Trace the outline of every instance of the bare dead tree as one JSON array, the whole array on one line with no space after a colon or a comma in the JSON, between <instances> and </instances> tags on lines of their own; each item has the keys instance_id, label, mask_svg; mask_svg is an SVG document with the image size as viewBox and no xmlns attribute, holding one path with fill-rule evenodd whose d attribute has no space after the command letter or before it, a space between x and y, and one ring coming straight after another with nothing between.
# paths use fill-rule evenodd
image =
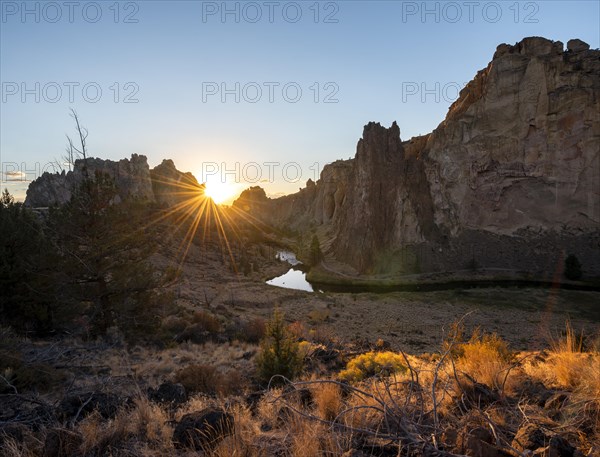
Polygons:
<instances>
[{"instance_id":1,"label":"bare dead tree","mask_svg":"<svg viewBox=\"0 0 600 457\"><path fill-rule=\"evenodd\" d=\"M79 138L79 146L76 146L70 135L66 134L67 142L67 147L65 148L66 154L63 158L63 160L68 166L70 171L72 170L77 159L87 159L87 145L88 129L82 126L77 112L72 107L70 116L74 119L76 127L77 135Z\"/></svg>"}]
</instances>

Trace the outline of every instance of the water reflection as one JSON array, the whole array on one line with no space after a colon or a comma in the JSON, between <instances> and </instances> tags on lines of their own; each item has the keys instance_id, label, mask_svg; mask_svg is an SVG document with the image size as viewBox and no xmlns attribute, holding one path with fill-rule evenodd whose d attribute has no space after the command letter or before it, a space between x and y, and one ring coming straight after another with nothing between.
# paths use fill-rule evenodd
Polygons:
<instances>
[{"instance_id":1,"label":"water reflection","mask_svg":"<svg viewBox=\"0 0 600 457\"><path fill-rule=\"evenodd\" d=\"M310 283L306 280L304 271L296 270L292 268L285 274L272 279L266 282L269 285L285 288L292 289L307 291L312 292L314 291Z\"/></svg>"},{"instance_id":2,"label":"water reflection","mask_svg":"<svg viewBox=\"0 0 600 457\"><path fill-rule=\"evenodd\" d=\"M311 284L307 281L305 272L295 268L303 264L296 257L294 253L290 251L280 251L276 254L276 258L282 261L289 263L292 267L287 273L272 279L266 282L269 285L285 288L306 291L312 292L314 291Z\"/></svg>"},{"instance_id":3,"label":"water reflection","mask_svg":"<svg viewBox=\"0 0 600 457\"><path fill-rule=\"evenodd\" d=\"M295 253L294 253L290 251L279 251L276 255L276 259L287 262L288 263L293 266L301 264L301 262L296 258Z\"/></svg>"}]
</instances>

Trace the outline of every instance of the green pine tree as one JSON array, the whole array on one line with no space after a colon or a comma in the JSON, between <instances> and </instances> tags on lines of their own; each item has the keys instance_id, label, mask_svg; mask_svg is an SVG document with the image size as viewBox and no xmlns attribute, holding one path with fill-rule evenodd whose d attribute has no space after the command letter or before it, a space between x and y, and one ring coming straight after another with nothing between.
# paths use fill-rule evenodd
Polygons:
<instances>
[{"instance_id":1,"label":"green pine tree","mask_svg":"<svg viewBox=\"0 0 600 457\"><path fill-rule=\"evenodd\" d=\"M302 358L299 354L299 346L285 326L282 312L277 307L271 319L267 324L265 336L261 342L261 348L257 360L258 375L262 382L270 382L275 385L283 383L283 379L279 378L272 379L273 376L280 375L290 380L296 377L302 371Z\"/></svg>"},{"instance_id":2,"label":"green pine tree","mask_svg":"<svg viewBox=\"0 0 600 457\"><path fill-rule=\"evenodd\" d=\"M566 278L572 280L578 280L582 278L582 273L581 264L578 259L575 255L571 254L565 260L565 268L564 273Z\"/></svg>"},{"instance_id":3,"label":"green pine tree","mask_svg":"<svg viewBox=\"0 0 600 457\"><path fill-rule=\"evenodd\" d=\"M52 330L58 318L60 305L55 299L52 275L54 253L46 238L40 218L29 209L14 201L13 197L5 188L0 199L0 321L5 325L9 325L19 332L33 332L41 335Z\"/></svg>"},{"instance_id":4,"label":"green pine tree","mask_svg":"<svg viewBox=\"0 0 600 457\"><path fill-rule=\"evenodd\" d=\"M159 289L160 283L149 259L156 249L156 235L151 228L146 228L146 221L150 219L148 208L139 202L115 203L116 191L113 180L107 175L97 172L94 177L85 177L68 203L51 211L49 221L56 249L59 253L57 283L61 284L61 299L80 312L86 319L87 329L92 336L103 335L109 327L117 326L130 341L147 336L160 324L159 309L165 298Z\"/></svg>"},{"instance_id":5,"label":"green pine tree","mask_svg":"<svg viewBox=\"0 0 600 457\"><path fill-rule=\"evenodd\" d=\"M323 259L323 253L322 253L319 240L315 233L312 238L311 243L309 250L309 261L311 266L318 265Z\"/></svg>"}]
</instances>

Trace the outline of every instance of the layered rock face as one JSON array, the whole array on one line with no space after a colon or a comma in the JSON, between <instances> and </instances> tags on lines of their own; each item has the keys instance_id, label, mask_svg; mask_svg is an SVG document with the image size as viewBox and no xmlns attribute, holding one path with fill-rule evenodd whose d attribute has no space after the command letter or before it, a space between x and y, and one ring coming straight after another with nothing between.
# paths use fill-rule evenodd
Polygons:
<instances>
[{"instance_id":1,"label":"layered rock face","mask_svg":"<svg viewBox=\"0 0 600 457\"><path fill-rule=\"evenodd\" d=\"M37 179L31 182L27 191L25 205L33 207L45 207L64 204L70 200L73 191L82 181L86 175L92 177L97 173L104 173L114 179L118 197L121 201L134 198L153 200L154 196L150 179L150 172L146 156L133 154L130 159L123 159L117 162L95 158L80 159L76 160L72 171L57 174L45 173Z\"/></svg>"},{"instance_id":2,"label":"layered rock face","mask_svg":"<svg viewBox=\"0 0 600 457\"><path fill-rule=\"evenodd\" d=\"M513 46L504 44L499 46L491 63L464 88L445 119L432 133L403 143L396 123L388 129L374 123L367 124L358 145L355 159L331 164L324 168L319 182L293 195L274 200L264 198L258 214L270 223L303 229L318 225L328 253L364 272L393 272L402 273L456 270L476 266L495 269L525 270L551 274L560 270L564 256L573 252L582 262L587 274L600 276L600 53L579 40L571 40L564 51L562 43L535 37L525 39ZM243 206L243 195L238 205Z\"/></svg>"},{"instance_id":3,"label":"layered rock face","mask_svg":"<svg viewBox=\"0 0 600 457\"><path fill-rule=\"evenodd\" d=\"M600 52L587 50L579 40L569 42L568 50L563 53L563 44L539 38L528 38L514 46L500 45L493 60L461 93L460 97L451 107L446 119L430 136L420 154L425 162L436 210L436 224L446 226L455 234L465 228L474 228L509 234L521 228L533 226L543 229L558 229L564 226L579 229L597 228L600 220L599 171L600 136Z\"/></svg>"},{"instance_id":4,"label":"layered rock face","mask_svg":"<svg viewBox=\"0 0 600 457\"><path fill-rule=\"evenodd\" d=\"M115 203L131 199L145 200L172 207L183 200L189 200L203 191L203 188L191 174L178 171L172 160L166 160L150 171L146 156L133 154L130 159L115 161L90 158L76 160L72 171L53 174L46 173L30 183L27 192L25 204L31 207L46 207L63 204L69 201L73 192L86 176L93 177L98 173L104 173L111 177L114 181L117 193Z\"/></svg>"}]
</instances>

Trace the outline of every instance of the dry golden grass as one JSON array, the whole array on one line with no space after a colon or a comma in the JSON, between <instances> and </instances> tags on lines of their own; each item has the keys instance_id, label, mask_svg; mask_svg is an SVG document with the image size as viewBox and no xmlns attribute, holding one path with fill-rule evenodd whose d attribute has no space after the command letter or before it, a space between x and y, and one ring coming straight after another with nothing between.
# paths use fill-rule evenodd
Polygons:
<instances>
[{"instance_id":1,"label":"dry golden grass","mask_svg":"<svg viewBox=\"0 0 600 457\"><path fill-rule=\"evenodd\" d=\"M490 387L503 390L510 375L509 370L513 365L513 355L509 349L507 344L497 334L482 334L477 330L468 342L459 346L458 351L458 356L455 363L456 369L472 378L477 382L484 384Z\"/></svg>"},{"instance_id":2,"label":"dry golden grass","mask_svg":"<svg viewBox=\"0 0 600 457\"><path fill-rule=\"evenodd\" d=\"M376 433L400 433L394 427L396 417L415 427L432 427L434 397L441 430L486 426L488 419L510 441L525 417L532 422L580 436L568 441L584 451L600 441L600 355L595 349L585 353L581 339L568 329L565 337L555 342L548 352L520 353L518 361L505 342L495 335L476 334L465 342L456 342L434 355L416 356L387 352L368 353L355 368L378 376L354 381L352 386L342 388L334 382L336 372L321 376L307 374L299 388L309 385L313 402L306 403L288 387L267 391L252 411L238 398L224 394L211 397L198 394L174 411L151 402L142 395L131 405L122 409L114 419L107 420L94 413L81 420L71 432L81 435L81 455L111 455L115 457L199 455L190 451L176 451L172 442L173 426L185 414L211 407L225 408L234 418L234 431L202 455L218 457L280 455L307 457L326 455L337 456L355 447L365 435L335 427L332 423ZM229 370L238 361L251 364L243 355L256 347L243 343L210 345L181 344L180 348L155 351L140 348L127 356L110 355L124 367L133 363L139 370L152 375L151 379L172 379L175 372L185 366L197 363L213 363L221 369ZM466 401L466 410L458 410L456 397L461 388L454 383L456 375L462 382L472 379L491 388L501 389L509 372L507 384L542 381L542 394L553 394L545 388L558 390L568 397L558 413L547 411L535 396L521 397L523 391L506 389L503 401L489 404ZM31 457L40 455L44 438L44 432L36 435L37 443L21 444L9 439L0 450L0 455L10 457ZM449 349L453 358L440 362L442 355ZM306 354L316 345L306 342ZM362 395L353 388L361 389L371 395ZM403 366L398 372L395 363Z\"/></svg>"},{"instance_id":3,"label":"dry golden grass","mask_svg":"<svg viewBox=\"0 0 600 457\"><path fill-rule=\"evenodd\" d=\"M108 420L102 418L98 413L94 412L79 423L75 430L81 435L82 439L80 450L83 455L93 454L104 455L119 455L119 450L126 449L136 455L168 455L173 453L173 445L171 440L173 429L169 423L169 415L158 405L151 403L148 399L140 397L136 400L133 408L121 410L114 419Z\"/></svg>"},{"instance_id":4,"label":"dry golden grass","mask_svg":"<svg viewBox=\"0 0 600 457\"><path fill-rule=\"evenodd\" d=\"M315 384L312 388L312 392L317 416L325 420L332 421L336 418L342 409L343 405L342 393L340 388L337 384L329 383L323 383L319 384Z\"/></svg>"},{"instance_id":5,"label":"dry golden grass","mask_svg":"<svg viewBox=\"0 0 600 457\"><path fill-rule=\"evenodd\" d=\"M564 337L552 342L552 348L548 362L549 371L546 376L547 380L554 384L564 388L574 388L578 386L590 368L593 357L590 353L583 353L583 335L577 335L569 323L567 323Z\"/></svg>"},{"instance_id":6,"label":"dry golden grass","mask_svg":"<svg viewBox=\"0 0 600 457\"><path fill-rule=\"evenodd\" d=\"M300 457L319 457L324 455L321 448L321 439L326 433L322 424L301 419L297 417L292 417L285 428L289 431L291 442L290 450L292 455Z\"/></svg>"},{"instance_id":7,"label":"dry golden grass","mask_svg":"<svg viewBox=\"0 0 600 457\"><path fill-rule=\"evenodd\" d=\"M214 367L222 373L228 373L233 372L251 374L254 370L254 363L251 357L257 350L257 346L249 343L234 341L230 343L218 344L211 342L200 345L187 342L181 344L177 347L158 351L140 347L135 347L126 362L119 361L117 366L126 365L129 371L134 373L136 377L151 385L157 386L166 380L172 380L175 373L191 365L205 365ZM243 384L242 380L238 377L240 388ZM117 360L113 361L117 364Z\"/></svg>"},{"instance_id":8,"label":"dry golden grass","mask_svg":"<svg viewBox=\"0 0 600 457\"><path fill-rule=\"evenodd\" d=\"M173 431L171 426L168 425L169 421L169 416L159 405L152 403L146 398L138 398L135 403L135 407L129 414L129 425L130 429L137 436L142 437L153 445L157 445L162 448L165 444L170 442L171 436ZM170 446L165 447L170 448Z\"/></svg>"},{"instance_id":9,"label":"dry golden grass","mask_svg":"<svg viewBox=\"0 0 600 457\"><path fill-rule=\"evenodd\" d=\"M195 395L188 399L187 403L177 410L175 414L175 419L179 420L186 414L201 410L215 405L215 401L201 395Z\"/></svg>"},{"instance_id":10,"label":"dry golden grass","mask_svg":"<svg viewBox=\"0 0 600 457\"><path fill-rule=\"evenodd\" d=\"M263 423L265 425L271 428L276 428L278 424L278 419L280 416L280 412L282 408L282 402L278 401L282 394L282 388L275 388L265 393L260 400L257 407L258 417Z\"/></svg>"},{"instance_id":11,"label":"dry golden grass","mask_svg":"<svg viewBox=\"0 0 600 457\"><path fill-rule=\"evenodd\" d=\"M258 450L256 443L260 434L260 430L259 425L253 417L248 407L237 405L228 410L233 417L234 429L232 434L220 441L214 450L209 454L215 457L222 457L243 456L252 457L261 455Z\"/></svg>"}]
</instances>

